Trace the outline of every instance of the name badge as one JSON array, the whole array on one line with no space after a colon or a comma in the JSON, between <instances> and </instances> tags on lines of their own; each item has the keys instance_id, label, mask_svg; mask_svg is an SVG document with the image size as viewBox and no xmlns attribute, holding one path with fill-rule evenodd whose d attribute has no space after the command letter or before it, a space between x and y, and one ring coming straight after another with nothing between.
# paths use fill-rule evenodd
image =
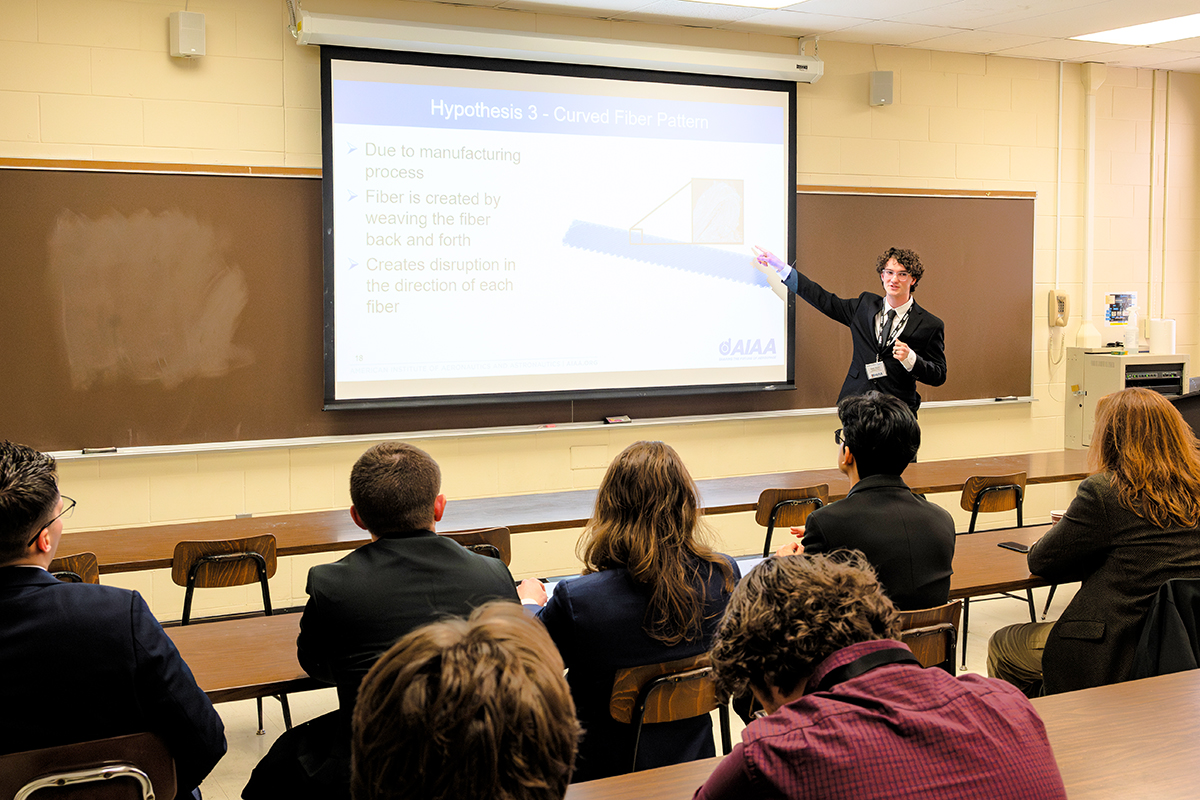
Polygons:
<instances>
[{"instance_id":1,"label":"name badge","mask_svg":"<svg viewBox=\"0 0 1200 800\"><path fill-rule=\"evenodd\" d=\"M877 361L866 364L867 377L872 380L876 380L886 377L886 369L882 361Z\"/></svg>"}]
</instances>

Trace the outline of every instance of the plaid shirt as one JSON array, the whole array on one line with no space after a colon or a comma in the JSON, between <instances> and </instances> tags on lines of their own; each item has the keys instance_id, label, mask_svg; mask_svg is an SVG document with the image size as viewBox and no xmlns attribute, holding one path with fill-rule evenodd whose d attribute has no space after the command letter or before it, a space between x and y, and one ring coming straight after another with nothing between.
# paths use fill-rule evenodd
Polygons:
<instances>
[{"instance_id":1,"label":"plaid shirt","mask_svg":"<svg viewBox=\"0 0 1200 800\"><path fill-rule=\"evenodd\" d=\"M1043 724L1028 700L1008 683L971 674L954 677L937 668L923 669L911 664L887 664L818 692L809 693L748 726L741 742L695 794L696 800L753 800L757 798L869 800L873 798L919 798L923 800L1065 800L1066 794ZM834 653L819 665L808 685L815 687L828 672L873 651L908 647L893 640L862 642Z\"/></svg>"}]
</instances>

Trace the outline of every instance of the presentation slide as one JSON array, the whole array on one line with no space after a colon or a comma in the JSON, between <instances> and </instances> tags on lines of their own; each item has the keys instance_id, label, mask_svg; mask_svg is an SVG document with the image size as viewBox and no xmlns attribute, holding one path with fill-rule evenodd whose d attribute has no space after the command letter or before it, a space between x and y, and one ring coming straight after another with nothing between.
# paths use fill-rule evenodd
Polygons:
<instances>
[{"instance_id":1,"label":"presentation slide","mask_svg":"<svg viewBox=\"0 0 1200 800\"><path fill-rule=\"evenodd\" d=\"M525 393L629 391L667 387L760 386L785 384L789 378L786 306L753 261L752 244L786 254L794 183L790 170L789 91L555 75L353 60L330 59L325 202L333 204L332 261L326 264L326 286L333 298L326 343L328 403Z\"/></svg>"}]
</instances>

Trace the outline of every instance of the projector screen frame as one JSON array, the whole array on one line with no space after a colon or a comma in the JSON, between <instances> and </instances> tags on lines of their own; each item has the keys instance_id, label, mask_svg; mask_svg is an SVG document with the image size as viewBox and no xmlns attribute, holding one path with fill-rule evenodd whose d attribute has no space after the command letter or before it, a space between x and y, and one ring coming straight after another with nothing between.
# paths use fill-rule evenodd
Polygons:
<instances>
[{"instance_id":1,"label":"projector screen frame","mask_svg":"<svg viewBox=\"0 0 1200 800\"><path fill-rule=\"evenodd\" d=\"M335 250L332 75L331 65L334 60L363 61L463 69L670 84L752 89L779 92L787 97L787 127L786 260L795 264L797 220L792 188L797 165L797 83L789 81L639 69L373 49L325 45L321 47L322 182L323 322L324 400L322 408L327 411L414 408L449 405L474 406L487 404L735 394L787 391L795 390L795 296L788 291L783 305L786 379L772 382L624 387L356 399L336 398L336 345L334 279Z\"/></svg>"}]
</instances>

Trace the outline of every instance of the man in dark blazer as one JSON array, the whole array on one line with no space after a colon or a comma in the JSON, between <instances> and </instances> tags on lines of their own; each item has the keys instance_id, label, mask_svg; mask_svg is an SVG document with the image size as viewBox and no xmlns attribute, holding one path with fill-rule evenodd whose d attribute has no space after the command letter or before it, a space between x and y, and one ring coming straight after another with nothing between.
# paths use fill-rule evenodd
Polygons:
<instances>
[{"instance_id":1,"label":"man in dark blazer","mask_svg":"<svg viewBox=\"0 0 1200 800\"><path fill-rule=\"evenodd\" d=\"M0 704L6 724L0 726L0 753L5 754L148 731L161 736L175 762L178 797L189 796L227 751L223 724L176 649L137 592L109 586L60 582L46 571L59 545L64 519L75 503L59 494L53 458L23 445L0 442Z\"/></svg>"},{"instance_id":2,"label":"man in dark blazer","mask_svg":"<svg viewBox=\"0 0 1200 800\"><path fill-rule=\"evenodd\" d=\"M942 320L920 307L912 297L923 274L923 267L917 254L912 250L891 248L878 258L876 268L882 283L884 297L866 291L854 299L844 299L826 290L769 252L756 248L760 265L774 267L787 288L828 317L851 328L853 356L838 400L874 389L901 398L916 414L922 400L915 386L918 381L933 386L945 384L947 368L944 351L944 326Z\"/></svg>"},{"instance_id":3,"label":"man in dark blazer","mask_svg":"<svg viewBox=\"0 0 1200 800\"><path fill-rule=\"evenodd\" d=\"M885 593L900 610L917 610L947 603L955 544L955 526L949 512L912 493L900 476L920 446L920 431L916 418L899 399L872 390L864 395L848 397L839 403L838 412L842 427L834 436L839 445L838 466L851 480L852 487L847 497L810 514L799 546L786 544L779 553L801 552L813 554L855 549L862 551L876 571Z\"/></svg>"},{"instance_id":4,"label":"man in dark blazer","mask_svg":"<svg viewBox=\"0 0 1200 800\"><path fill-rule=\"evenodd\" d=\"M350 475L351 516L357 526L371 533L371 542L332 563L310 568L307 587L309 598L301 620L297 647L300 664L311 676L337 686L340 709L283 734L256 769L242 797L348 797L350 724L359 685L375 661L404 635L424 624L448 617L467 617L475 608L493 599L520 601L512 576L503 561L473 553L434 531L447 503L440 491L440 468L426 452L402 442L384 442L369 449L355 464ZM545 591L537 580L522 583L522 593L544 603Z\"/></svg>"}]
</instances>

